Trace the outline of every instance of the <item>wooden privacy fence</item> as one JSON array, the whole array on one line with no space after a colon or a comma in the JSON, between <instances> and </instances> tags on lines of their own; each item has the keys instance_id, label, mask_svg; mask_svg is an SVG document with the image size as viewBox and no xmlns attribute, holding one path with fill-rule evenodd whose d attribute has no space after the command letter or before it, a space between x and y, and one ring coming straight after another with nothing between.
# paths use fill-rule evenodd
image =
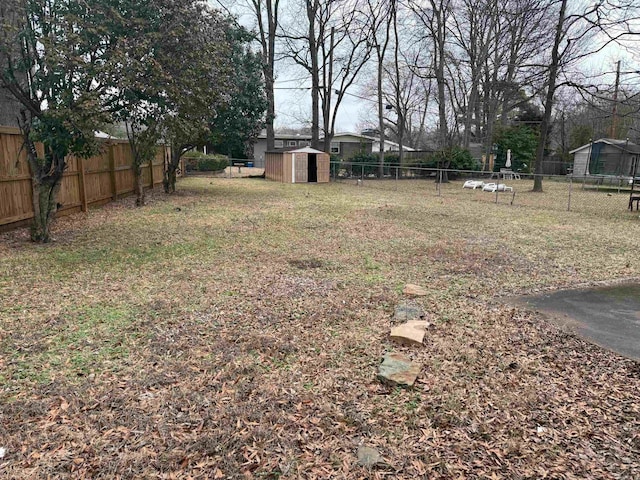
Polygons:
<instances>
[{"instance_id":1,"label":"wooden privacy fence","mask_svg":"<svg viewBox=\"0 0 640 480\"><path fill-rule=\"evenodd\" d=\"M91 206L99 206L121 197L132 194L134 190L134 177L132 165L132 155L128 140L103 140L104 147L99 155L86 159L81 159L70 156L66 158L67 164L57 202L62 205L58 211L58 216L86 210ZM25 151L22 147L22 137L18 129L9 127L0 127L0 229L10 228L33 218L31 177ZM165 159L170 155L169 148L159 146L157 153L150 165L145 163L142 168L144 188L152 188L162 183Z\"/></svg>"}]
</instances>

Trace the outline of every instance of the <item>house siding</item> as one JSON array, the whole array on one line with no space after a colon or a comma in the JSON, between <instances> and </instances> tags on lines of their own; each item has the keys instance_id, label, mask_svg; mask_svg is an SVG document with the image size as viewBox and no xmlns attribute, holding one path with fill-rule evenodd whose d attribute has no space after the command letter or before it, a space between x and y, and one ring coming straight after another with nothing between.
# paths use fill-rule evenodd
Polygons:
<instances>
[{"instance_id":1,"label":"house siding","mask_svg":"<svg viewBox=\"0 0 640 480\"><path fill-rule=\"evenodd\" d=\"M372 153L372 143L356 142L346 142L340 141L340 153L339 155L342 159L347 160L358 154L365 153Z\"/></svg>"}]
</instances>

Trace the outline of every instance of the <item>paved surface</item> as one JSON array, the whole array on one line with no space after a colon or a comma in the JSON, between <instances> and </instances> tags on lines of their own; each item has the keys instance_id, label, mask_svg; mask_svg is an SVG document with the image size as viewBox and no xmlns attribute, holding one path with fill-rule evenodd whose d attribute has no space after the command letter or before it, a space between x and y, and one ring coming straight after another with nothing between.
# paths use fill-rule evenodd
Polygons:
<instances>
[{"instance_id":1,"label":"paved surface","mask_svg":"<svg viewBox=\"0 0 640 480\"><path fill-rule=\"evenodd\" d=\"M640 285L621 285L613 287L609 287L587 290L563 291L536 297L522 297L520 300L529 306L549 315L552 320L571 329L579 335L597 344L631 358L640 360Z\"/></svg>"}]
</instances>

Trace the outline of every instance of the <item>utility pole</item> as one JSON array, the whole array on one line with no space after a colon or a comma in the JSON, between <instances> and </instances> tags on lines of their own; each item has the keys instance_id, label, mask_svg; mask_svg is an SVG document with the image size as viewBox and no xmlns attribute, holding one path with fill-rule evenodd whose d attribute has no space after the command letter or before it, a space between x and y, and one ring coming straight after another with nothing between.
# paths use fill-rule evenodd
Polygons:
<instances>
[{"instance_id":1,"label":"utility pole","mask_svg":"<svg viewBox=\"0 0 640 480\"><path fill-rule=\"evenodd\" d=\"M610 132L610 137L614 139L616 138L617 116L617 101L619 89L620 71L621 62L622 61L618 60L617 65L616 77L613 98L612 118L612 122Z\"/></svg>"}]
</instances>

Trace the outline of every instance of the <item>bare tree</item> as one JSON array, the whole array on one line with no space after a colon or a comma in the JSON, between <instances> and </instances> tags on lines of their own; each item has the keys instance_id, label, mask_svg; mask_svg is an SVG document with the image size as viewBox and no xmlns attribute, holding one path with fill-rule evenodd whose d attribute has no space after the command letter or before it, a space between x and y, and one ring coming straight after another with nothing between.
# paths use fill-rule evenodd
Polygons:
<instances>
[{"instance_id":1,"label":"bare tree","mask_svg":"<svg viewBox=\"0 0 640 480\"><path fill-rule=\"evenodd\" d=\"M493 24L500 20L496 19L495 10L490 8L497 3L493 0L462 0L461 13L452 18L452 26L454 42L464 57L463 61L455 63L467 68L467 74L459 73L459 83L466 81L466 85L461 88L462 98L459 104L460 109L464 116L463 147L468 149L472 134L472 123L475 128L474 137L479 138L481 130L480 97L480 86L482 75L482 68L487 62L490 54L494 31Z\"/></svg>"},{"instance_id":2,"label":"bare tree","mask_svg":"<svg viewBox=\"0 0 640 480\"><path fill-rule=\"evenodd\" d=\"M384 162L385 154L384 150L385 140L385 123L384 112L385 110L383 90L384 64L386 53L390 39L390 31L392 18L390 11L393 5L395 5L395 0L386 1L384 0L367 0L365 7L365 13L370 19L369 27L372 47L375 53L376 65L376 89L378 116L379 147L379 162L378 175L381 179L384 174Z\"/></svg>"},{"instance_id":3,"label":"bare tree","mask_svg":"<svg viewBox=\"0 0 640 480\"><path fill-rule=\"evenodd\" d=\"M533 191L542 192L542 182L543 164L557 89L564 85L575 85L574 81L568 77L559 81L559 76L577 61L602 50L609 44L618 42L630 35L635 35L639 33L633 30L633 26L639 19L635 2L624 0L613 0L601 1L582 9L576 10L572 13L567 11L567 0L559 0L554 2L557 9L554 40L546 73L547 79L544 100L544 114L541 123L539 141L536 153L534 186Z\"/></svg>"},{"instance_id":4,"label":"bare tree","mask_svg":"<svg viewBox=\"0 0 640 480\"><path fill-rule=\"evenodd\" d=\"M450 21L453 8L453 0L429 0L424 8L416 4L410 5L420 26L428 34L421 39L431 44L432 50L432 74L436 81L437 90L439 145L440 149L445 149L450 145L449 131L447 119L447 109L448 101L447 97L448 81L446 74L447 51L450 31L447 26Z\"/></svg>"},{"instance_id":5,"label":"bare tree","mask_svg":"<svg viewBox=\"0 0 640 480\"><path fill-rule=\"evenodd\" d=\"M338 110L348 90L353 84L370 56L371 45L367 38L367 31L356 4L350 0L304 0L304 10L306 14L307 25L304 31L294 26L283 36L287 45L287 55L310 75L311 83L312 116L311 123L311 143L314 148L320 148L320 119L324 133L323 148L329 150L335 127Z\"/></svg>"},{"instance_id":6,"label":"bare tree","mask_svg":"<svg viewBox=\"0 0 640 480\"><path fill-rule=\"evenodd\" d=\"M431 94L431 78L417 75L414 67L425 62L421 59L425 52L421 49L412 49L408 51L396 50L394 40L394 58L385 64L385 81L383 87L384 100L394 113L387 115L385 119L385 124L391 131L395 139L399 144L399 152L400 160L403 160L404 149L401 145L408 145L415 148L418 142L424 134L428 108ZM398 44L403 43L399 38Z\"/></svg>"},{"instance_id":7,"label":"bare tree","mask_svg":"<svg viewBox=\"0 0 640 480\"><path fill-rule=\"evenodd\" d=\"M258 34L258 40L261 46L262 66L265 83L267 102L266 127L267 139L267 150L272 150L275 145L274 120L275 118L275 94L274 90L275 76L276 46L277 31L279 23L279 6L280 0L249 0L251 8L257 22Z\"/></svg>"}]
</instances>

